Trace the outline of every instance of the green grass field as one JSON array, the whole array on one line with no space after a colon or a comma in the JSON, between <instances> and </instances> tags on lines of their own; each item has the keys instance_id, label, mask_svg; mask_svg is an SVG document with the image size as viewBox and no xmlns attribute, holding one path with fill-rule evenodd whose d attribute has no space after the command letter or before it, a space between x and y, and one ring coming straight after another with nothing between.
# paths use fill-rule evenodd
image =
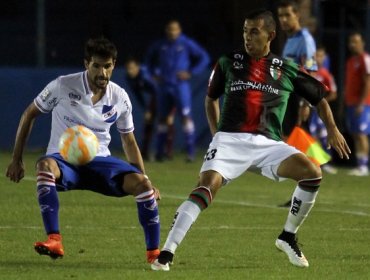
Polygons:
<instances>
[{"instance_id":1,"label":"green grass field","mask_svg":"<svg viewBox=\"0 0 370 280\"><path fill-rule=\"evenodd\" d=\"M20 184L11 183L3 174L10 159L10 153L0 153L0 279L188 279L370 279L370 187L369 178L348 177L342 169L337 176L325 175L317 203L299 233L302 249L311 264L308 269L295 268L290 264L286 256L275 248L274 242L285 221L287 210L275 206L289 198L294 187L294 182L276 183L260 176L248 173L231 183L220 192L212 205L199 218L177 251L174 265L169 273L151 271L145 260L145 250L142 231L137 219L136 205L132 197L116 199L84 191L77 191L60 194L60 220L66 254L64 258L54 261L44 256L37 255L32 248L34 242L45 238L35 192L34 163L40 153L29 153L25 159L28 174ZM153 183L160 188L163 198L160 205L163 244L176 209L187 196L195 184L201 160L191 164L184 163L181 155L174 160L163 163L146 163L146 169Z\"/></svg>"}]
</instances>

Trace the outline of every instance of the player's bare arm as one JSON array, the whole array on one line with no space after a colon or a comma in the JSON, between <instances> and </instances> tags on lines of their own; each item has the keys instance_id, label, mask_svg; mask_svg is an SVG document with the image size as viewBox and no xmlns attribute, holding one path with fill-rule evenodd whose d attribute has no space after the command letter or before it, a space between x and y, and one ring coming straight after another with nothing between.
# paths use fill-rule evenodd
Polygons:
<instances>
[{"instance_id":1,"label":"player's bare arm","mask_svg":"<svg viewBox=\"0 0 370 280\"><path fill-rule=\"evenodd\" d=\"M329 148L334 148L337 152L339 154L340 158L344 158L349 159L349 154L351 153L350 149L343 136L339 131L336 125L329 105L324 97L317 106L318 112L320 117L323 121L327 129L328 133L327 140Z\"/></svg>"},{"instance_id":2,"label":"player's bare arm","mask_svg":"<svg viewBox=\"0 0 370 280\"><path fill-rule=\"evenodd\" d=\"M35 106L33 102L32 102L23 113L18 127L14 147L12 161L9 165L6 172L6 176L10 178L11 181L18 183L24 176L23 153L24 148L26 144L28 137L32 129L33 124L36 117L41 113L39 109Z\"/></svg>"},{"instance_id":3,"label":"player's bare arm","mask_svg":"<svg viewBox=\"0 0 370 280\"><path fill-rule=\"evenodd\" d=\"M141 154L139 149L134 135L132 131L129 133L121 134L121 138L124 151L128 162L135 165L138 168L145 174L145 170Z\"/></svg>"},{"instance_id":4,"label":"player's bare arm","mask_svg":"<svg viewBox=\"0 0 370 280\"><path fill-rule=\"evenodd\" d=\"M207 96L206 95L205 104L206 113L207 117L209 126L212 136L214 136L217 131L217 124L219 120L220 112L219 103L219 99L213 99Z\"/></svg>"}]
</instances>

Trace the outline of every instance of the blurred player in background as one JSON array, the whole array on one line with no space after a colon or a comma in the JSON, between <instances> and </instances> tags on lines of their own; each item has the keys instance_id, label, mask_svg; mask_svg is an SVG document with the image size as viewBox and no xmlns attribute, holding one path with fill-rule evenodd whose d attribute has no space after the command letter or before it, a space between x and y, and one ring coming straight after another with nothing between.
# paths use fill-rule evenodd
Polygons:
<instances>
[{"instance_id":1,"label":"blurred player in background","mask_svg":"<svg viewBox=\"0 0 370 280\"><path fill-rule=\"evenodd\" d=\"M159 84L158 112L159 118L156 158L158 160L163 160L166 140L167 139L168 127L167 123L175 106L177 111L181 114L183 129L185 136L186 149L188 161L193 161L195 150L195 127L192 119L191 110L192 95L189 80L192 76L200 73L206 68L209 63L209 57L206 51L193 40L183 34L180 23L176 20L172 20L167 23L165 28L166 38L160 40L154 43L148 50L146 57L145 63L148 67L151 74Z\"/></svg>"},{"instance_id":2,"label":"blurred player in background","mask_svg":"<svg viewBox=\"0 0 370 280\"><path fill-rule=\"evenodd\" d=\"M59 226L59 201L57 191L79 190L89 190L110 196L121 197L129 195L134 195L137 203L139 219L144 231L147 251L147 261L152 262L159 253L159 241L160 227L158 210L156 199L159 194L153 187L145 174L142 158L133 133L134 128L131 103L125 90L121 88L110 80L116 62L117 50L113 43L105 39L91 39L86 43L84 60L86 71L65 76L61 76L47 85L28 107L24 112L20 121L16 137L12 161L7 169L6 176L15 182L19 182L24 176L23 151L35 120L40 114L52 112L52 122L51 135L46 155L38 160L36 165L37 181L37 194L45 229L49 239L44 242L36 242L34 246L36 251L40 254L56 258L64 256L64 251ZM77 124L83 125L91 129L96 135L99 141L99 148L97 156L87 165L75 166L65 161L59 153L58 146L59 138L66 129ZM117 158L111 156L108 147L111 138L109 130L113 123L117 124L128 163Z\"/></svg>"},{"instance_id":3,"label":"blurred player in background","mask_svg":"<svg viewBox=\"0 0 370 280\"><path fill-rule=\"evenodd\" d=\"M281 29L287 34L288 38L284 46L282 57L289 59L302 66L308 71L316 71L317 67L315 59L316 45L314 40L307 28L302 28L300 22L300 15L298 1L290 0L281 0L278 5L278 17ZM310 112L308 104L301 96L295 94L290 95L284 120L282 129L285 141L288 138L295 126L300 126L308 119ZM283 207L290 207L292 201L288 200L287 202L279 205Z\"/></svg>"},{"instance_id":4,"label":"blurred player in background","mask_svg":"<svg viewBox=\"0 0 370 280\"><path fill-rule=\"evenodd\" d=\"M369 174L368 166L369 146L368 136L370 133L370 58L369 54L365 52L365 44L364 39L361 33L355 32L349 36L348 46L352 56L347 61L346 68L345 91L346 118L348 129L354 140L357 163L357 167L349 172L349 175L362 176L368 176Z\"/></svg>"},{"instance_id":5,"label":"blurred player in background","mask_svg":"<svg viewBox=\"0 0 370 280\"><path fill-rule=\"evenodd\" d=\"M308 159L306 155L282 141L282 124L289 96L293 94L299 94L317 107L320 115L328 129L328 143L343 157L347 158L350 151L343 137L336 126L329 106L324 97L326 89L321 83L306 73L299 70L300 66L293 62L270 53L270 43L275 37L276 24L272 13L265 10L259 10L250 13L246 18L243 32L245 50L220 57L211 75L205 105L209 124L213 139L205 156L200 172L200 178L196 188L191 193L188 199L177 209L172 227L158 259L152 265L152 269L168 271L176 249L201 212L209 206L218 191L223 185L245 173L249 169L276 181L290 178L297 182L293 195L292 204L283 230L275 242L277 248L287 254L291 263L301 268L310 265L297 244L296 233L313 207L321 181L321 170ZM223 94L224 98L222 111L219 107L219 99Z\"/></svg>"},{"instance_id":6,"label":"blurred player in background","mask_svg":"<svg viewBox=\"0 0 370 280\"><path fill-rule=\"evenodd\" d=\"M325 48L321 46L316 49L316 56L315 54L318 70L310 74L325 85L328 89L327 94L325 97L329 104L337 98L337 87L333 76L324 65L327 55ZM327 148L327 132L326 128L324 124L320 118L316 110L312 109L309 119L309 130L311 135L319 140L322 146L328 154L331 154L331 150ZM321 166L322 170L330 174L337 174L337 169L328 163Z\"/></svg>"},{"instance_id":7,"label":"blurred player in background","mask_svg":"<svg viewBox=\"0 0 370 280\"><path fill-rule=\"evenodd\" d=\"M300 22L300 15L298 1L290 0L281 0L278 5L278 16L280 24L282 30L287 34L288 38L284 46L282 57L289 59L302 66L308 71L316 71L317 67L315 59L316 45L314 40L307 28L302 28ZM296 125L300 126L309 116L309 108L302 98L296 95L291 95L289 98L287 109L283 124L283 133L285 137L288 137Z\"/></svg>"},{"instance_id":8,"label":"blurred player in background","mask_svg":"<svg viewBox=\"0 0 370 280\"><path fill-rule=\"evenodd\" d=\"M145 111L144 118L144 128L143 139L142 144L140 148L142 156L144 160L150 160L150 148L154 126L155 124L156 112L157 106L156 101L157 97L158 89L155 83L145 67L141 65L139 61L135 57L131 57L126 60L125 65L126 73L125 78L131 91L130 93L137 99L138 103L142 106Z\"/></svg>"}]
</instances>

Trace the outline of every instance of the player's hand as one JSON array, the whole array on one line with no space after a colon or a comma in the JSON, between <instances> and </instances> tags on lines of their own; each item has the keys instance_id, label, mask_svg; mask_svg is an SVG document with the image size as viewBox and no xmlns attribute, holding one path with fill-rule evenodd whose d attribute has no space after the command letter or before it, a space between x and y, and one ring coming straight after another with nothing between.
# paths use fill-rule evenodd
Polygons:
<instances>
[{"instance_id":1,"label":"player's hand","mask_svg":"<svg viewBox=\"0 0 370 280\"><path fill-rule=\"evenodd\" d=\"M335 127L331 129L328 129L328 134L327 138L328 146L329 149L333 148L336 150L342 160L344 158L349 159L349 155L351 154L351 151L345 139L341 133L339 131L337 127Z\"/></svg>"},{"instance_id":2,"label":"player's hand","mask_svg":"<svg viewBox=\"0 0 370 280\"><path fill-rule=\"evenodd\" d=\"M188 80L191 78L191 73L187 71L180 71L178 72L177 73L177 77L178 79L183 81Z\"/></svg>"},{"instance_id":3,"label":"player's hand","mask_svg":"<svg viewBox=\"0 0 370 280\"><path fill-rule=\"evenodd\" d=\"M152 187L154 191L154 196L157 201L161 200L161 196L159 190L153 186Z\"/></svg>"},{"instance_id":4,"label":"player's hand","mask_svg":"<svg viewBox=\"0 0 370 280\"><path fill-rule=\"evenodd\" d=\"M362 113L364 109L364 105L360 104L361 105L357 105L355 109L355 112L357 116L361 115L361 113Z\"/></svg>"},{"instance_id":5,"label":"player's hand","mask_svg":"<svg viewBox=\"0 0 370 280\"><path fill-rule=\"evenodd\" d=\"M305 123L308 119L310 114L310 107L306 104L303 105L299 107L298 116L298 120L297 122L298 126L301 126L304 121Z\"/></svg>"},{"instance_id":6,"label":"player's hand","mask_svg":"<svg viewBox=\"0 0 370 280\"><path fill-rule=\"evenodd\" d=\"M15 161L13 160L9 165L6 171L6 176L10 178L11 181L18 183L24 176L24 165L22 161Z\"/></svg>"}]
</instances>

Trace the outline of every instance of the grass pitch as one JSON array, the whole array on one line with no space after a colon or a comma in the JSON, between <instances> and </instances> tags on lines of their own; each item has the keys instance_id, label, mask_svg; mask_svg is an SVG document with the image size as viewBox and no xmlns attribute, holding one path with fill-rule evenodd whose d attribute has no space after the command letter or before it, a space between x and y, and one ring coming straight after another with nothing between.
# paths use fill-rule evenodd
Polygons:
<instances>
[{"instance_id":1,"label":"grass pitch","mask_svg":"<svg viewBox=\"0 0 370 280\"><path fill-rule=\"evenodd\" d=\"M287 210L275 206L289 199L295 184L291 181L277 183L251 173L247 173L231 183L220 192L214 202L199 218L177 251L174 265L168 273L151 271L145 260L144 237L137 218L136 205L132 197L112 198L85 191L76 191L60 194L60 221L65 247L65 258L54 261L47 257L37 255L33 249L33 242L45 239L35 191L34 162L41 153L30 153L24 158L27 170L26 178L19 184L12 183L4 176L6 167L10 159L10 153L0 153L0 279L281 279L370 279L370 178L347 177L343 168L338 175L325 175L317 203L298 234L302 248L311 266L307 269L293 267L285 255L275 248L274 242L285 221ZM178 155L175 160L162 163L146 163L146 169L153 183L160 188L163 198L160 204L162 231L161 244L163 244L176 209L191 191L196 182L202 159L190 164L184 162L182 156Z\"/></svg>"}]
</instances>

